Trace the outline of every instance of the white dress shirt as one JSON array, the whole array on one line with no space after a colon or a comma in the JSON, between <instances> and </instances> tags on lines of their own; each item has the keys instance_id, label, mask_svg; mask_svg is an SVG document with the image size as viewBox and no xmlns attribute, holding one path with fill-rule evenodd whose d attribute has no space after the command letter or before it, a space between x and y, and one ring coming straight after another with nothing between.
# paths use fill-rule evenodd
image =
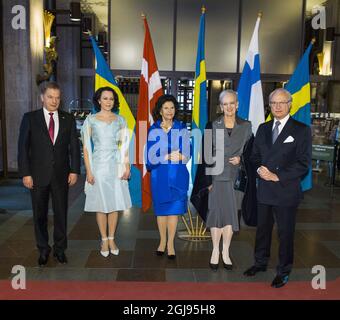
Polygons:
<instances>
[{"instance_id":1,"label":"white dress shirt","mask_svg":"<svg viewBox=\"0 0 340 320\"><path fill-rule=\"evenodd\" d=\"M59 128L59 122L58 111L54 111L56 112L51 112L53 113L54 125L54 139L53 143L54 145L58 134ZM47 126L47 130L49 129L50 117L49 113L51 113L45 107L43 108L45 120Z\"/></svg>"},{"instance_id":2,"label":"white dress shirt","mask_svg":"<svg viewBox=\"0 0 340 320\"><path fill-rule=\"evenodd\" d=\"M274 118L272 129L272 132L274 128L277 121L280 121L280 125L278 126L279 134L281 133L283 129L290 117L290 114L287 115L287 116L280 120Z\"/></svg>"}]
</instances>

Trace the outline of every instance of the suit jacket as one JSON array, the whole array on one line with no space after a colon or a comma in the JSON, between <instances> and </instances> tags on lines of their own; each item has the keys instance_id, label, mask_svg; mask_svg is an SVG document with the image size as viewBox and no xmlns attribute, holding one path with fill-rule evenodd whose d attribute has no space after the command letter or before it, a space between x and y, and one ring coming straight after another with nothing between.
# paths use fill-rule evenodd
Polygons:
<instances>
[{"instance_id":1,"label":"suit jacket","mask_svg":"<svg viewBox=\"0 0 340 320\"><path fill-rule=\"evenodd\" d=\"M190 136L185 124L177 120L174 120L172 129L167 133L164 132L160 125L162 121L158 120L149 128L148 135L146 153L146 169L151 172L151 189L153 201L160 203L164 203L172 201L187 199L187 193L189 186L189 173L186 166L187 161L189 161L191 153ZM186 158L186 160L173 163L169 160L164 160L164 156L178 149Z\"/></svg>"},{"instance_id":2,"label":"suit jacket","mask_svg":"<svg viewBox=\"0 0 340 320\"><path fill-rule=\"evenodd\" d=\"M238 166L235 166L229 163L228 159L237 156L242 156L245 144L250 138L252 134L251 126L250 122L237 117L235 123L234 127L230 136L225 130L224 117L222 116L212 122L213 136L213 154L215 157L218 151L223 152L224 158L223 157L224 163L223 171L219 174L213 176L213 180L224 181L234 181L236 177L238 169ZM219 129L224 131L224 136L221 136L216 133Z\"/></svg>"},{"instance_id":3,"label":"suit jacket","mask_svg":"<svg viewBox=\"0 0 340 320\"><path fill-rule=\"evenodd\" d=\"M258 187L257 192L258 202L263 204L281 206L297 206L303 197L300 184L301 180L307 173L311 164L312 144L312 137L310 128L304 124L297 121L290 117L274 144L272 144L272 131L273 121L268 122L261 125L258 130L254 143L251 159L256 169L263 165L278 176L279 182L266 181L260 178L258 182ZM284 143L288 137L291 142Z\"/></svg>"},{"instance_id":4,"label":"suit jacket","mask_svg":"<svg viewBox=\"0 0 340 320\"><path fill-rule=\"evenodd\" d=\"M34 185L37 186L47 186L50 182L53 174L59 182L64 184L67 181L69 173L80 174L80 152L79 141L77 133L75 120L72 115L64 111L58 110L59 124L59 130L54 146L49 135L44 116L43 108L35 111L24 114L20 129L18 148L18 164L20 176L32 176Z\"/></svg>"}]
</instances>

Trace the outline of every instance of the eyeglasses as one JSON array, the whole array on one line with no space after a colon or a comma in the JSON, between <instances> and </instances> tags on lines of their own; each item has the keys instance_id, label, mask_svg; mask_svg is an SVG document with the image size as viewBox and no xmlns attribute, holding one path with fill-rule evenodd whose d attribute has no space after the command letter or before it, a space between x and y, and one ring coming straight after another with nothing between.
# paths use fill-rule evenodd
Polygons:
<instances>
[{"instance_id":1,"label":"eyeglasses","mask_svg":"<svg viewBox=\"0 0 340 320\"><path fill-rule=\"evenodd\" d=\"M269 105L272 107L276 107L278 106L283 107L292 102L290 101L276 102L272 101L274 102L270 102Z\"/></svg>"}]
</instances>

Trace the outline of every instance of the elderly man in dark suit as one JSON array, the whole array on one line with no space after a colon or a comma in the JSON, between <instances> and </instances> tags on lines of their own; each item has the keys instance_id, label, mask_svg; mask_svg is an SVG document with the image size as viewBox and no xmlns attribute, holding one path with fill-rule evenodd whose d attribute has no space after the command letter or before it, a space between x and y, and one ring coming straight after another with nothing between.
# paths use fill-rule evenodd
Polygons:
<instances>
[{"instance_id":1,"label":"elderly man in dark suit","mask_svg":"<svg viewBox=\"0 0 340 320\"><path fill-rule=\"evenodd\" d=\"M257 196L258 200L258 222L256 234L255 253L255 265L244 272L244 276L254 276L257 272L265 271L269 260L273 225L276 220L278 230L279 242L279 264L277 268L277 274L272 283L272 287L278 288L284 286L287 282L293 265L295 221L297 208L303 196L300 184L301 180L307 173L311 164L312 139L310 127L291 118L289 114L292 103L292 96L287 90L280 88L271 93L269 100L272 115L274 119L261 125L258 130L254 143L251 159L257 168L258 178Z\"/></svg>"},{"instance_id":2,"label":"elderly man in dark suit","mask_svg":"<svg viewBox=\"0 0 340 320\"><path fill-rule=\"evenodd\" d=\"M48 226L48 210L49 197L51 193L54 216L54 256L62 264L68 263L65 253L67 245L67 223L68 189L76 183L77 176L80 172L80 152L74 116L66 112L59 110L61 95L60 87L55 82L49 82L42 86L41 95L43 108L25 114L21 123L18 150L18 159L19 173L23 178L23 183L26 188L30 189L31 193L36 241L40 254L38 262L40 266L46 266L51 249L49 245Z\"/></svg>"}]
</instances>

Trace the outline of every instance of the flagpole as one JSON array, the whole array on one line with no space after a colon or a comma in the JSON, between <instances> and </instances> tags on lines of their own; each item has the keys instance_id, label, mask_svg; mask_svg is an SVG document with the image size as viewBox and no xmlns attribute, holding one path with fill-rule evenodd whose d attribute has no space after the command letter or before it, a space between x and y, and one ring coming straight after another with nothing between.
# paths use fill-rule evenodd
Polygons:
<instances>
[{"instance_id":1,"label":"flagpole","mask_svg":"<svg viewBox=\"0 0 340 320\"><path fill-rule=\"evenodd\" d=\"M199 241L208 240L210 237L210 235L205 235L206 229L205 227L203 231L204 223L203 219L200 224L200 217L198 213L197 214L195 218L192 213L189 204L187 207L188 223L187 220L183 215L182 218L183 222L187 230L186 234L184 230L178 233L179 238L183 240L194 241ZM202 15L206 13L206 8L203 4L201 8L201 13L200 23L201 25ZM200 29L199 33L199 37L200 37L201 29ZM197 80L196 75L195 76L195 80ZM194 157L193 156L192 161L194 161Z\"/></svg>"}]
</instances>

